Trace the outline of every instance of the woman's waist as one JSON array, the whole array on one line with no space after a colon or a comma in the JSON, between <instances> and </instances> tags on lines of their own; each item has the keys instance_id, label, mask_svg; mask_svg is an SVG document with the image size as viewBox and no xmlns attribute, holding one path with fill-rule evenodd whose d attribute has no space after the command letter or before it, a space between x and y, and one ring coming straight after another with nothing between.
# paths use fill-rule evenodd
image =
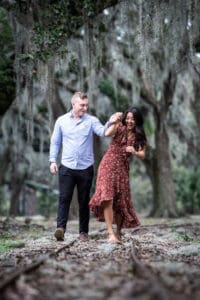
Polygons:
<instances>
[{"instance_id":1,"label":"woman's waist","mask_svg":"<svg viewBox=\"0 0 200 300\"><path fill-rule=\"evenodd\" d=\"M109 148L106 153L106 157L107 156L121 160L127 160L129 156L129 153L126 152L125 149L117 148Z\"/></svg>"}]
</instances>

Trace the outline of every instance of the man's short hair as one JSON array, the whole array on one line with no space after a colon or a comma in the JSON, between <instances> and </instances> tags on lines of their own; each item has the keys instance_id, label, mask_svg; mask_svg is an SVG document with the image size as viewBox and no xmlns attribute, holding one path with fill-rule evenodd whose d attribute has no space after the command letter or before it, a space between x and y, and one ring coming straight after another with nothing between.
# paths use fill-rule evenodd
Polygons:
<instances>
[{"instance_id":1,"label":"man's short hair","mask_svg":"<svg viewBox=\"0 0 200 300\"><path fill-rule=\"evenodd\" d=\"M71 100L72 104L73 103L75 102L77 98L79 98L83 100L88 98L87 95L87 94L80 92L75 92Z\"/></svg>"}]
</instances>

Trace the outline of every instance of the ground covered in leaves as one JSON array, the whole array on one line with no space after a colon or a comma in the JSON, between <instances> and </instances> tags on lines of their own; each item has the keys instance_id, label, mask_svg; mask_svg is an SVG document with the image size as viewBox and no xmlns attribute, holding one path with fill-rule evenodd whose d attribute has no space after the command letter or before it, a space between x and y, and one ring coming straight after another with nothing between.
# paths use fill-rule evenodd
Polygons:
<instances>
[{"instance_id":1,"label":"ground covered in leaves","mask_svg":"<svg viewBox=\"0 0 200 300\"><path fill-rule=\"evenodd\" d=\"M90 300L94 299L125 300L133 299L144 300L180 300L188 299L196 300L200 298L200 216L192 216L187 218L174 220L141 218L142 226L135 229L123 229L123 245L117 245L109 244L106 239L105 224L91 220L90 227L90 242L80 242L78 238L78 225L76 220L69 223L64 242L56 242L53 235L55 227L55 220L46 221L40 218L24 219L0 219L0 298L7 300L18 300L85 299Z\"/></svg>"}]
</instances>

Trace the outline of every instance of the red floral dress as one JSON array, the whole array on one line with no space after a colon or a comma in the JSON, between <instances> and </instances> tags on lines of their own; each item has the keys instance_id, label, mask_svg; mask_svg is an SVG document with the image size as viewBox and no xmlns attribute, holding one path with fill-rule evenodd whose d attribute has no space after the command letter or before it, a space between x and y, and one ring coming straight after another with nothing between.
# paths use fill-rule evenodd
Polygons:
<instances>
[{"instance_id":1,"label":"red floral dress","mask_svg":"<svg viewBox=\"0 0 200 300\"><path fill-rule=\"evenodd\" d=\"M134 227L140 225L139 221L134 211L133 204L131 198L129 178L129 158L132 154L125 152L126 146L131 146L134 142L134 138L128 141L127 137L127 133L126 126L123 126L120 122L116 133L112 140L110 145L107 151L103 157L100 163L98 170L96 184L96 190L89 203L89 207L96 217L98 221L105 221L103 211L103 207L102 205L104 201L111 200L113 199L113 206L114 218L113 223L116 223L115 218L116 214L119 214L122 218L122 228L127 228Z\"/></svg>"}]
</instances>

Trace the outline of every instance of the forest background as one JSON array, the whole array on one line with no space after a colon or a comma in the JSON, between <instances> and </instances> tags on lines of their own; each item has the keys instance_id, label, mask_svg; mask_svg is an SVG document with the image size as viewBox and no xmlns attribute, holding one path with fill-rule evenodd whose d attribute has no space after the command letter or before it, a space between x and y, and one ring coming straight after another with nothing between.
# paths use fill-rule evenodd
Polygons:
<instances>
[{"instance_id":1,"label":"forest background","mask_svg":"<svg viewBox=\"0 0 200 300\"><path fill-rule=\"evenodd\" d=\"M50 137L56 118L70 109L70 100L73 93L78 90L88 93L90 105L89 111L105 123L111 114L117 111L125 111L131 104L140 107L145 119L145 129L148 140L147 156L143 162L132 159L130 167L130 179L133 198L136 210L157 217L175 217L191 214L199 214L200 204L200 172L198 164L200 158L200 2L196 0L184 0L116 1L112 0L98 1L86 0L78 1L2 0L0 4L0 215L8 216L41 214L47 217L56 212L58 192L57 187L57 177L50 176L48 158ZM109 143L109 139L95 137L94 143L95 155L95 171ZM70 218L77 216L77 203L75 193Z\"/></svg>"}]
</instances>

